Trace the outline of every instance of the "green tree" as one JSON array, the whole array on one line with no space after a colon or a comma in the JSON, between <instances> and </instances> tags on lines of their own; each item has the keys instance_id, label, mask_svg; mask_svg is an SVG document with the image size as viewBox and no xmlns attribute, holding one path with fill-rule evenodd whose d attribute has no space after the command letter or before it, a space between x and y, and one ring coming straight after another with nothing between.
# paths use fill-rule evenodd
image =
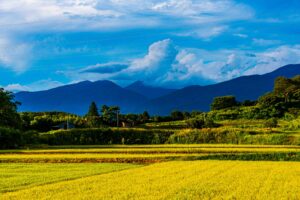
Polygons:
<instances>
[{"instance_id":1,"label":"green tree","mask_svg":"<svg viewBox=\"0 0 300 200\"><path fill-rule=\"evenodd\" d=\"M270 107L277 107L277 105L281 103L283 100L283 98L279 97L273 93L268 93L262 96L258 99L258 104L263 107L265 108Z\"/></svg>"},{"instance_id":2,"label":"green tree","mask_svg":"<svg viewBox=\"0 0 300 200\"><path fill-rule=\"evenodd\" d=\"M103 105L101 109L102 115L102 117L105 123L109 125L117 125L118 127L119 123L120 107L116 106L112 106L108 107L107 105Z\"/></svg>"},{"instance_id":3,"label":"green tree","mask_svg":"<svg viewBox=\"0 0 300 200\"><path fill-rule=\"evenodd\" d=\"M277 117L281 117L287 109L286 103L284 101L284 97L280 97L271 92L272 93L268 93L262 96L258 99L258 104L260 107L260 112L259 114L263 117L261 118Z\"/></svg>"},{"instance_id":4,"label":"green tree","mask_svg":"<svg viewBox=\"0 0 300 200\"><path fill-rule=\"evenodd\" d=\"M12 127L16 128L20 128L21 126L21 120L19 115L17 112L17 106L21 103L14 101L14 95L10 92L6 91L2 88L0 88L0 126Z\"/></svg>"},{"instance_id":5,"label":"green tree","mask_svg":"<svg viewBox=\"0 0 300 200\"><path fill-rule=\"evenodd\" d=\"M299 92L300 87L299 81L299 77L294 77L293 79L289 79L285 77L279 77L275 80L274 89L274 94L280 97L283 97L285 101L285 103L290 102L294 96L294 94Z\"/></svg>"},{"instance_id":6,"label":"green tree","mask_svg":"<svg viewBox=\"0 0 300 200\"><path fill-rule=\"evenodd\" d=\"M219 110L232 107L237 106L237 102L235 97L233 96L225 96L221 97L215 97L211 105L211 110Z\"/></svg>"},{"instance_id":7,"label":"green tree","mask_svg":"<svg viewBox=\"0 0 300 200\"><path fill-rule=\"evenodd\" d=\"M146 111L144 111L141 116L142 122L144 122L144 123L148 121L149 121L150 117L149 113Z\"/></svg>"},{"instance_id":8,"label":"green tree","mask_svg":"<svg viewBox=\"0 0 300 200\"><path fill-rule=\"evenodd\" d=\"M189 112L185 111L184 113L183 111L183 115L184 119L188 119L192 116L191 115Z\"/></svg>"},{"instance_id":9,"label":"green tree","mask_svg":"<svg viewBox=\"0 0 300 200\"><path fill-rule=\"evenodd\" d=\"M194 118L190 119L189 118L186 122L187 126L187 128L199 129L203 128L205 123L204 119Z\"/></svg>"},{"instance_id":10,"label":"green tree","mask_svg":"<svg viewBox=\"0 0 300 200\"><path fill-rule=\"evenodd\" d=\"M94 128L98 127L102 124L101 121L97 106L95 102L92 102L89 108L89 110L86 116L87 118L87 125L90 127Z\"/></svg>"},{"instance_id":11,"label":"green tree","mask_svg":"<svg viewBox=\"0 0 300 200\"><path fill-rule=\"evenodd\" d=\"M242 102L241 101L241 106L252 106L256 105L257 102L256 101L246 100Z\"/></svg>"},{"instance_id":12,"label":"green tree","mask_svg":"<svg viewBox=\"0 0 300 200\"><path fill-rule=\"evenodd\" d=\"M172 120L176 120L174 121L179 120L183 120L184 118L184 117L183 113L177 110L171 112L171 116Z\"/></svg>"},{"instance_id":13,"label":"green tree","mask_svg":"<svg viewBox=\"0 0 300 200\"><path fill-rule=\"evenodd\" d=\"M278 125L278 120L276 118L272 118L267 120L266 120L264 124L265 127L268 128L276 128Z\"/></svg>"},{"instance_id":14,"label":"green tree","mask_svg":"<svg viewBox=\"0 0 300 200\"><path fill-rule=\"evenodd\" d=\"M89 108L89 110L87 114L85 115L88 117L99 117L100 116L98 110L97 106L95 102L92 102Z\"/></svg>"}]
</instances>

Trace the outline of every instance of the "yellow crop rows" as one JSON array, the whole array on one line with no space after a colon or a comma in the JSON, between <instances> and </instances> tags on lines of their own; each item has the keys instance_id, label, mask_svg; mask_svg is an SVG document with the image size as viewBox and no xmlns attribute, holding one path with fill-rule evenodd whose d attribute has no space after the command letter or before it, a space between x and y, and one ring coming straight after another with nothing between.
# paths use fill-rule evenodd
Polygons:
<instances>
[{"instance_id":1,"label":"yellow crop rows","mask_svg":"<svg viewBox=\"0 0 300 200\"><path fill-rule=\"evenodd\" d=\"M166 162L128 170L99 175L68 181L64 181L52 184L34 187L10 193L3 194L0 199L247 199L300 199L300 163L296 162L235 161L178 161L174 162Z\"/></svg>"}]
</instances>

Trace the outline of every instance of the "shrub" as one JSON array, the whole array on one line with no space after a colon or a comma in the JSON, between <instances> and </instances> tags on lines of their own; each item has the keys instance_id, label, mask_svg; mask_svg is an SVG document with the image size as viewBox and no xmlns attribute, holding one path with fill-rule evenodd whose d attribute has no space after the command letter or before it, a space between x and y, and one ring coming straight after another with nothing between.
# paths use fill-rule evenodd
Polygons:
<instances>
[{"instance_id":1,"label":"shrub","mask_svg":"<svg viewBox=\"0 0 300 200\"><path fill-rule=\"evenodd\" d=\"M300 129L300 118L296 118L298 119L292 119L294 120L287 121L286 125L284 125L284 128L287 130L296 130Z\"/></svg>"},{"instance_id":2,"label":"shrub","mask_svg":"<svg viewBox=\"0 0 300 200\"><path fill-rule=\"evenodd\" d=\"M265 127L268 128L276 128L278 125L278 120L276 118L272 118L267 120L266 120L264 124Z\"/></svg>"},{"instance_id":3,"label":"shrub","mask_svg":"<svg viewBox=\"0 0 300 200\"><path fill-rule=\"evenodd\" d=\"M204 121L204 126L202 127L207 128L214 128L219 126L219 124L216 124L212 119L208 118L207 117Z\"/></svg>"},{"instance_id":4,"label":"shrub","mask_svg":"<svg viewBox=\"0 0 300 200\"><path fill-rule=\"evenodd\" d=\"M175 110L171 112L171 116L172 120L176 121L179 120L183 120L184 118L184 116L182 112L177 110Z\"/></svg>"},{"instance_id":5,"label":"shrub","mask_svg":"<svg viewBox=\"0 0 300 200\"><path fill-rule=\"evenodd\" d=\"M232 107L237 106L237 102L235 97L233 96L225 96L221 97L215 97L211 105L211 110L219 110Z\"/></svg>"},{"instance_id":6,"label":"shrub","mask_svg":"<svg viewBox=\"0 0 300 200\"><path fill-rule=\"evenodd\" d=\"M205 128L211 128L218 127L219 125L215 123L212 119L207 117L205 118L201 116L201 117L190 119L186 121L187 127L188 128L198 129Z\"/></svg>"},{"instance_id":7,"label":"shrub","mask_svg":"<svg viewBox=\"0 0 300 200\"><path fill-rule=\"evenodd\" d=\"M203 127L205 123L203 119L199 119L193 118L195 119L190 119L186 121L187 125L188 128L199 129L203 128Z\"/></svg>"},{"instance_id":8,"label":"shrub","mask_svg":"<svg viewBox=\"0 0 300 200\"><path fill-rule=\"evenodd\" d=\"M231 143L233 138L229 138L227 135L231 132L236 130L220 129L211 129L205 128L200 130L198 129L188 129L179 131L172 135L170 137L168 141L170 143L182 143L186 144L205 143ZM234 135L238 135L241 133L237 131ZM237 143L235 139L232 143Z\"/></svg>"}]
</instances>

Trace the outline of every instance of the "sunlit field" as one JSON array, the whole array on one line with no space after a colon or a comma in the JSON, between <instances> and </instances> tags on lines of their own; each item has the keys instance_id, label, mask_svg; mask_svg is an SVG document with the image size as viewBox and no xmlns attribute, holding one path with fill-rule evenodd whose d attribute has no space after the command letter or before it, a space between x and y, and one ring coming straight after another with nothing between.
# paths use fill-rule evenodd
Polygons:
<instances>
[{"instance_id":1,"label":"sunlit field","mask_svg":"<svg viewBox=\"0 0 300 200\"><path fill-rule=\"evenodd\" d=\"M40 180L33 180L33 185L24 189L19 190L2 194L1 199L299 199L300 189L300 163L296 162L236 161L174 161L154 164L136 168L90 176L69 181L63 180L50 184L36 186ZM99 171L103 170L100 167Z\"/></svg>"},{"instance_id":2,"label":"sunlit field","mask_svg":"<svg viewBox=\"0 0 300 200\"><path fill-rule=\"evenodd\" d=\"M76 179L89 176L112 172L120 170L128 169L133 167L137 167L140 165L126 164L112 164L108 163L96 164L39 164L35 163L31 164L26 164L22 163L18 164L12 164L2 163L0 166L0 193L2 193L33 187L37 185L42 185L57 182Z\"/></svg>"},{"instance_id":3,"label":"sunlit field","mask_svg":"<svg viewBox=\"0 0 300 200\"><path fill-rule=\"evenodd\" d=\"M46 149L0 150L0 199L299 199L300 189L300 164L299 160L300 146L270 145L252 145L194 144L186 145L116 145L58 146L50 146Z\"/></svg>"}]
</instances>

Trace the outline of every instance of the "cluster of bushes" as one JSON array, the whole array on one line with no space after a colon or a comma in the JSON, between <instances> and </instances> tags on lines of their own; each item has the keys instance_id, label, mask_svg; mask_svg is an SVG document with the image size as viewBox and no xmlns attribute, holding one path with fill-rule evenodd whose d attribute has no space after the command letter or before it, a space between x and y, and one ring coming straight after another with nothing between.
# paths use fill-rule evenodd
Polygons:
<instances>
[{"instance_id":1,"label":"cluster of bushes","mask_svg":"<svg viewBox=\"0 0 300 200\"><path fill-rule=\"evenodd\" d=\"M75 115L62 112L24 112L20 114L22 122L22 129L26 131L27 130L35 130L41 132L46 132L52 130L58 125L62 124L66 124L68 122L72 124L76 127L79 128L83 128L88 127L88 121L82 117Z\"/></svg>"},{"instance_id":2,"label":"cluster of bushes","mask_svg":"<svg viewBox=\"0 0 300 200\"><path fill-rule=\"evenodd\" d=\"M272 118L267 120L266 120L264 124L265 127L268 128L276 128L278 125L278 120L276 118Z\"/></svg>"},{"instance_id":3,"label":"cluster of bushes","mask_svg":"<svg viewBox=\"0 0 300 200\"><path fill-rule=\"evenodd\" d=\"M193 118L186 120L187 128L199 129L206 128L214 128L219 126L220 125L216 123L210 118L204 116L206 115L199 115L198 117L194 118Z\"/></svg>"},{"instance_id":4,"label":"cluster of bushes","mask_svg":"<svg viewBox=\"0 0 300 200\"><path fill-rule=\"evenodd\" d=\"M295 136L281 133L269 134L273 131L262 133L257 131L237 128L222 128L185 129L181 130L161 130L157 129L153 130L149 129L142 129L132 128L128 129L112 128L82 129L60 130L43 133L38 133L34 131L21 132L21 131L9 128L0 128L0 148L2 149L23 147L29 145L39 144L54 145L98 145L121 144L163 144L167 143L174 144L192 144L207 143L240 144L262 144L277 145L282 144L291 145L300 145L300 138Z\"/></svg>"},{"instance_id":5,"label":"cluster of bushes","mask_svg":"<svg viewBox=\"0 0 300 200\"><path fill-rule=\"evenodd\" d=\"M62 130L54 131L47 133L41 134L40 139L41 144L56 145L96 145L119 144L164 144L173 133L172 131L165 131L141 129L122 129L100 128L96 129L82 129Z\"/></svg>"},{"instance_id":6,"label":"cluster of bushes","mask_svg":"<svg viewBox=\"0 0 300 200\"><path fill-rule=\"evenodd\" d=\"M0 149L20 148L26 145L38 144L39 142L39 134L35 131L29 131L23 132L19 130L17 130L13 128L0 127Z\"/></svg>"},{"instance_id":7,"label":"cluster of bushes","mask_svg":"<svg viewBox=\"0 0 300 200\"><path fill-rule=\"evenodd\" d=\"M300 129L300 118L295 118L297 119L293 119L286 121L288 122L284 124L283 127L285 130L293 131L298 130Z\"/></svg>"},{"instance_id":8,"label":"cluster of bushes","mask_svg":"<svg viewBox=\"0 0 300 200\"><path fill-rule=\"evenodd\" d=\"M284 144L289 145L287 144L299 145L300 143L299 138L285 134L262 134L254 131L250 131L230 128L231 129L221 128L214 129L188 129L177 132L169 137L168 143L177 144L175 143L182 144L188 144L207 143L211 143L218 144L216 143L231 144L264 144L273 145Z\"/></svg>"},{"instance_id":9,"label":"cluster of bushes","mask_svg":"<svg viewBox=\"0 0 300 200\"><path fill-rule=\"evenodd\" d=\"M254 106L240 107L233 107L220 110L214 110L207 113L207 116L214 120L220 121L223 120L227 120L246 119L263 119L276 118L280 118L282 117L284 113L282 112L272 108L263 108L258 105ZM289 113L288 111L285 113Z\"/></svg>"}]
</instances>

